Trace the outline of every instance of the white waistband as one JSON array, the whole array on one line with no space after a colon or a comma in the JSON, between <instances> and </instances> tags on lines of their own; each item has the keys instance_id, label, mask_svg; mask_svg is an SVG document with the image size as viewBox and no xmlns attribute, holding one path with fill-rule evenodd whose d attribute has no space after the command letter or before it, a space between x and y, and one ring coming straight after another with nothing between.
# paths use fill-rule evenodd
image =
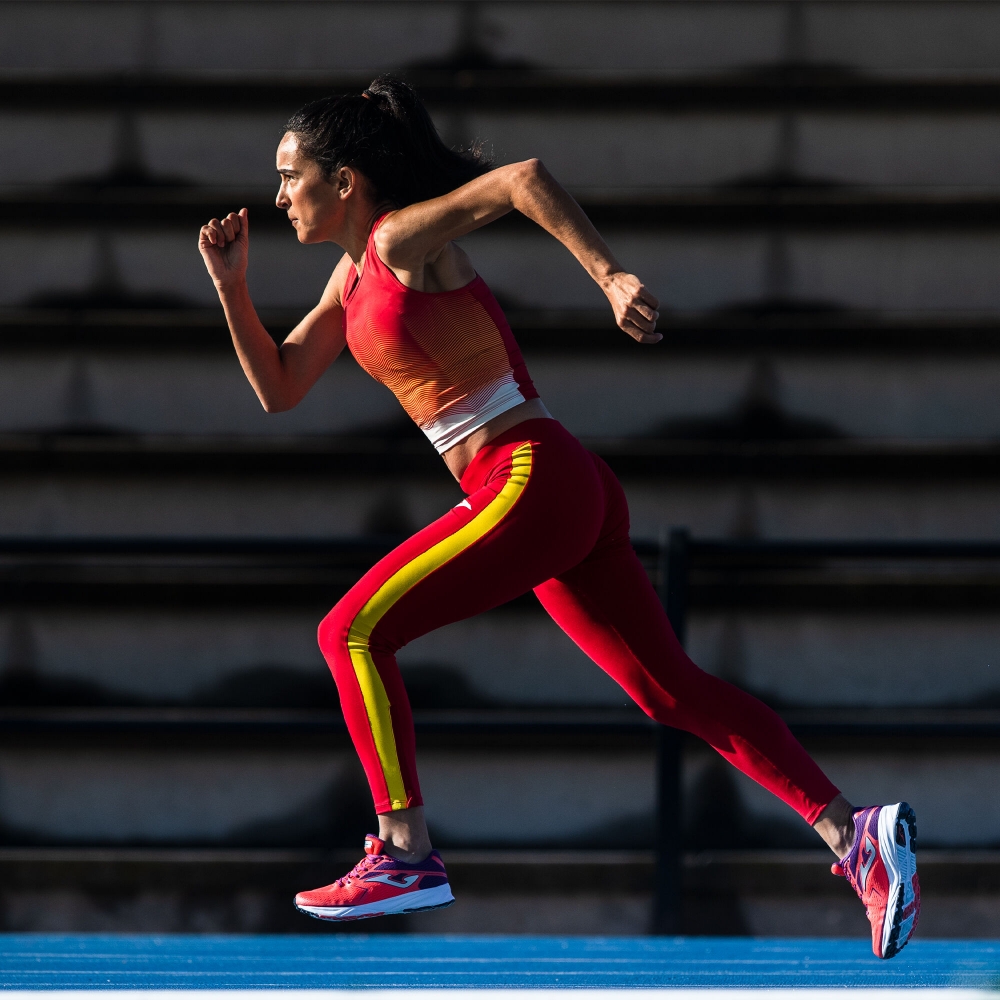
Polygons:
<instances>
[{"instance_id":1,"label":"white waistband","mask_svg":"<svg viewBox=\"0 0 1000 1000\"><path fill-rule=\"evenodd\" d=\"M481 406L477 406L474 412L446 412L433 422L421 427L439 454L442 454L483 426L489 421L500 414L517 406L526 401L515 381L511 378L502 382L491 396ZM546 409L545 416L551 416Z\"/></svg>"}]
</instances>

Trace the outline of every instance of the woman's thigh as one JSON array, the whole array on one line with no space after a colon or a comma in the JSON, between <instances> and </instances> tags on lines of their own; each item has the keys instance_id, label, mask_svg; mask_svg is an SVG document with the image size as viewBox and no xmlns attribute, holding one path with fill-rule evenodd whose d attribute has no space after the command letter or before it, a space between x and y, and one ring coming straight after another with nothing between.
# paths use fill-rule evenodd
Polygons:
<instances>
[{"instance_id":1,"label":"woman's thigh","mask_svg":"<svg viewBox=\"0 0 1000 1000\"><path fill-rule=\"evenodd\" d=\"M499 472L435 522L416 534L379 562L352 589L331 613L343 642L365 642L372 651L394 651L422 634L510 601L579 562L593 546L600 530L603 513L602 488L591 463L573 453L565 454L545 440L512 442L495 464Z\"/></svg>"}]
</instances>

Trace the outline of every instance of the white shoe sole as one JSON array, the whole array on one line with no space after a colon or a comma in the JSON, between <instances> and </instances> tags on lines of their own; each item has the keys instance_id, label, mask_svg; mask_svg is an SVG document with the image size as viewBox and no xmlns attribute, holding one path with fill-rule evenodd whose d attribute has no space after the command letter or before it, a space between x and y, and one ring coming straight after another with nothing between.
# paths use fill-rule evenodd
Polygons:
<instances>
[{"instance_id":1,"label":"white shoe sole","mask_svg":"<svg viewBox=\"0 0 1000 1000\"><path fill-rule=\"evenodd\" d=\"M386 915L407 913L446 907L452 904L454 900L449 883L434 887L401 894L378 902L346 907L324 907L295 904L298 910L317 919L332 921L345 921L362 919Z\"/></svg>"},{"instance_id":2,"label":"white shoe sole","mask_svg":"<svg viewBox=\"0 0 1000 1000\"><path fill-rule=\"evenodd\" d=\"M878 820L879 849L889 878L889 892L882 936L882 957L888 959L898 953L909 940L919 915L919 888L913 884L917 869L914 845L916 829L915 813L906 802L880 808ZM909 914L904 917L904 912L911 906Z\"/></svg>"}]
</instances>

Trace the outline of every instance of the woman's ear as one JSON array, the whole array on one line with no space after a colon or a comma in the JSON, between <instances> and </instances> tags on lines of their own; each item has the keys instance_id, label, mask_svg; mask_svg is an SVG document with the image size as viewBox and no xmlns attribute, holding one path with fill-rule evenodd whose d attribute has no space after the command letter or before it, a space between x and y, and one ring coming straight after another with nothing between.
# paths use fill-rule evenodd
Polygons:
<instances>
[{"instance_id":1,"label":"woman's ear","mask_svg":"<svg viewBox=\"0 0 1000 1000\"><path fill-rule=\"evenodd\" d=\"M336 171L331 180L338 196L341 200L345 200L353 194L356 189L359 178L351 168L347 166L343 166Z\"/></svg>"}]
</instances>

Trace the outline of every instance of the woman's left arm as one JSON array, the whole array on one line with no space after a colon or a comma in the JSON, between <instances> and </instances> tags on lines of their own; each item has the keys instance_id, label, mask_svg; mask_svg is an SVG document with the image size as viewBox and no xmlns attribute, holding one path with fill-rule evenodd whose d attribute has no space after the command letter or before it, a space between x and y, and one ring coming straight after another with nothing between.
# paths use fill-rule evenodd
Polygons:
<instances>
[{"instance_id":1,"label":"woman's left arm","mask_svg":"<svg viewBox=\"0 0 1000 1000\"><path fill-rule=\"evenodd\" d=\"M636 276L625 271L578 204L536 158L492 170L444 196L405 207L391 214L374 235L380 258L391 267L414 271L435 261L449 242L477 229L516 209L563 243L605 293L613 308L618 326L640 343L657 343L663 336L655 332L659 303Z\"/></svg>"}]
</instances>

